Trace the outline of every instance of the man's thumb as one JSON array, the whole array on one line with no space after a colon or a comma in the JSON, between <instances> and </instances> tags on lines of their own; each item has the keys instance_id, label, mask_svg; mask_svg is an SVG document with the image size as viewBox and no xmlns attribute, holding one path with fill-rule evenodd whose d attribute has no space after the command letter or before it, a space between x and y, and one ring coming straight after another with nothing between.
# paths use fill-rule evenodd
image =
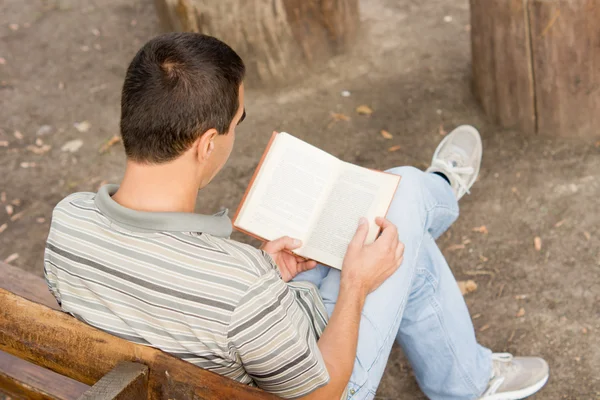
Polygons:
<instances>
[{"instance_id":1,"label":"man's thumb","mask_svg":"<svg viewBox=\"0 0 600 400\"><path fill-rule=\"evenodd\" d=\"M286 249L289 250L293 250L299 248L302 244L300 240L296 239L286 236L280 238L270 242L265 247L265 251L278 252Z\"/></svg>"},{"instance_id":2,"label":"man's thumb","mask_svg":"<svg viewBox=\"0 0 600 400\"><path fill-rule=\"evenodd\" d=\"M349 244L357 247L362 247L365 241L369 230L369 226L365 217L361 217L358 224L357 230L352 240Z\"/></svg>"}]
</instances>

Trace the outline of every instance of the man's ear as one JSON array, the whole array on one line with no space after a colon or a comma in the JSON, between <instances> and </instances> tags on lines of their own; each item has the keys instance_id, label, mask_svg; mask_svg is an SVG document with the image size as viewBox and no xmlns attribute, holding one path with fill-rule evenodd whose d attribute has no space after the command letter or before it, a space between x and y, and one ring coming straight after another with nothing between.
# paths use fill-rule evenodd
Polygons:
<instances>
[{"instance_id":1,"label":"man's ear","mask_svg":"<svg viewBox=\"0 0 600 400\"><path fill-rule=\"evenodd\" d=\"M198 139L195 144L196 156L199 162L204 162L210 157L214 150L215 146L214 140L218 134L217 129L209 129L201 135Z\"/></svg>"}]
</instances>

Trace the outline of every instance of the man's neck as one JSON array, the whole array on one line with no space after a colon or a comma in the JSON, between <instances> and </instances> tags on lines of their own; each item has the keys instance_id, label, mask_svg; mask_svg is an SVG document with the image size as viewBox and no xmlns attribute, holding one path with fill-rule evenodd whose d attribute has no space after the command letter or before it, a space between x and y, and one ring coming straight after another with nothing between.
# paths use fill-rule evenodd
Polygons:
<instances>
[{"instance_id":1,"label":"man's neck","mask_svg":"<svg viewBox=\"0 0 600 400\"><path fill-rule=\"evenodd\" d=\"M158 165L145 165L128 162L124 177L118 190L111 198L124 207L139 211L160 212L193 212L199 188L194 175L191 171L185 171L177 162Z\"/></svg>"}]
</instances>

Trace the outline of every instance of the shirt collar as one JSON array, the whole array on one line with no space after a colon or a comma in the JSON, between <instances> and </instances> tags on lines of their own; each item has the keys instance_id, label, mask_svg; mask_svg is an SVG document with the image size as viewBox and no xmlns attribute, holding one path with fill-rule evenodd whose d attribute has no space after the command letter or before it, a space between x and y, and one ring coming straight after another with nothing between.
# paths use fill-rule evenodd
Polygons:
<instances>
[{"instance_id":1,"label":"shirt collar","mask_svg":"<svg viewBox=\"0 0 600 400\"><path fill-rule=\"evenodd\" d=\"M193 213L173 212L150 212L133 210L122 206L112 199L111 195L115 194L119 187L118 185L104 185L99 190L95 198L95 204L102 213L108 218L119 225L134 231L147 232L162 232L166 231L177 232L196 232L205 233L224 238L229 238L232 231L232 226L231 221L227 215L228 210L226 209L214 215L206 215Z\"/></svg>"}]
</instances>

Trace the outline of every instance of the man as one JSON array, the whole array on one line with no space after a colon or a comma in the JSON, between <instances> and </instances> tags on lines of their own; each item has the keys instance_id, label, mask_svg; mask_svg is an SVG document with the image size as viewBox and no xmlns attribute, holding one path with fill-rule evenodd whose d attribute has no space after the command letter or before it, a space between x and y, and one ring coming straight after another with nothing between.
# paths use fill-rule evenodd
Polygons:
<instances>
[{"instance_id":1,"label":"man","mask_svg":"<svg viewBox=\"0 0 600 400\"><path fill-rule=\"evenodd\" d=\"M264 244L261 250L230 240L231 223L225 213L213 215L193 214L197 196L227 162L235 139L235 128L244 118L244 63L231 48L214 38L192 33L171 33L152 39L136 54L128 69L122 93L121 131L128 162L122 184L103 186L98 193L76 193L62 200L54 210L45 257L45 272L49 287L64 311L98 328L131 341L156 347L201 367L287 398L320 399L372 399L381 379L394 339L402 346L427 397L434 399L519 399L538 391L548 379L548 365L541 359L494 354L477 344L469 313L450 270L435 241L458 216L457 202L470 188L478 174L481 157L481 142L476 129L462 126L446 137L437 149L427 173L408 167L389 170L403 178L386 218L376 220L383 232L373 244L364 245L368 224L361 218L340 272L293 256L288 251L300 246L299 241L286 237Z\"/></svg>"}]
</instances>

